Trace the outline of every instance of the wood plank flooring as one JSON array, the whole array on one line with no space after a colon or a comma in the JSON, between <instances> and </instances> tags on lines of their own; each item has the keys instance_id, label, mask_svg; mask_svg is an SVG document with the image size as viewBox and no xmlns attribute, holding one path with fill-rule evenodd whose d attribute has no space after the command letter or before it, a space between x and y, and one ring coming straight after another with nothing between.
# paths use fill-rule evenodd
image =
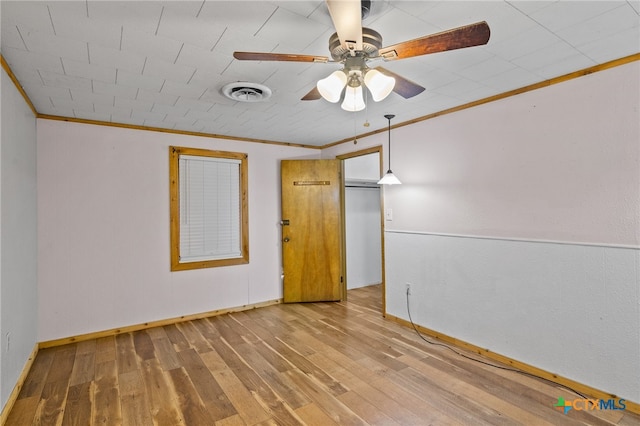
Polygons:
<instances>
[{"instance_id":1,"label":"wood plank flooring","mask_svg":"<svg viewBox=\"0 0 640 426\"><path fill-rule=\"evenodd\" d=\"M380 285L350 290L348 302L278 305L40 350L8 419L8 425L316 425L611 425L640 425L640 417L629 412L612 410L584 411L571 410L565 415L553 406L560 396L573 400L580 397L568 391L540 380L470 361L442 347L426 344L410 329L381 317Z\"/></svg>"}]
</instances>

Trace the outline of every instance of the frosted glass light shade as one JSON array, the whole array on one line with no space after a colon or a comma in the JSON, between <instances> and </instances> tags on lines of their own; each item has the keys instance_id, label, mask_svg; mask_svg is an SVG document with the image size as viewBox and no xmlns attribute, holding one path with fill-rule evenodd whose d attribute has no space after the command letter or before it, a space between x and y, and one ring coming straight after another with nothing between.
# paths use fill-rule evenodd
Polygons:
<instances>
[{"instance_id":1,"label":"frosted glass light shade","mask_svg":"<svg viewBox=\"0 0 640 426\"><path fill-rule=\"evenodd\" d=\"M343 71L339 70L334 72L327 77L318 81L317 84L317 88L322 97L329 102L335 103L339 101L343 89L347 82L347 77Z\"/></svg>"},{"instance_id":2,"label":"frosted glass light shade","mask_svg":"<svg viewBox=\"0 0 640 426\"><path fill-rule=\"evenodd\" d=\"M381 185L388 185L401 184L401 181L395 176L391 170L388 170L387 172L377 183Z\"/></svg>"},{"instance_id":3,"label":"frosted glass light shade","mask_svg":"<svg viewBox=\"0 0 640 426\"><path fill-rule=\"evenodd\" d=\"M374 69L370 69L365 73L364 80L365 84L370 91L375 102L382 100L390 94L395 85L395 78L386 75Z\"/></svg>"},{"instance_id":4,"label":"frosted glass light shade","mask_svg":"<svg viewBox=\"0 0 640 426\"><path fill-rule=\"evenodd\" d=\"M344 100L341 106L344 110L352 112L363 110L365 108L365 104L363 96L363 90L361 85L356 87L347 86L345 93Z\"/></svg>"}]
</instances>

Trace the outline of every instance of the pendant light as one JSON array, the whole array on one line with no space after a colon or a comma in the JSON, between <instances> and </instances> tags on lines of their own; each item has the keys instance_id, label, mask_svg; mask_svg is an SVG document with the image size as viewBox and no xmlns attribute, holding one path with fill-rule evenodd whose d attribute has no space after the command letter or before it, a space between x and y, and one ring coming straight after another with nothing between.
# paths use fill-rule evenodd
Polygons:
<instances>
[{"instance_id":1,"label":"pendant light","mask_svg":"<svg viewBox=\"0 0 640 426\"><path fill-rule=\"evenodd\" d=\"M388 118L388 159L389 163L388 164L389 168L385 174L377 183L380 185L388 185L401 184L400 180L394 175L391 169L391 127L390 123L391 119L396 116L392 114L388 114L383 117Z\"/></svg>"}]
</instances>

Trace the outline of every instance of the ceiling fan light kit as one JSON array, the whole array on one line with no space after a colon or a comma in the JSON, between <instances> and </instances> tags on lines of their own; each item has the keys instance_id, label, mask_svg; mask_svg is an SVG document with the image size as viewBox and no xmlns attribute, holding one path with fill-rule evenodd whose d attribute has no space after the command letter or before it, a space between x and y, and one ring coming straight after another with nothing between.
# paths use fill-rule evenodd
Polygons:
<instances>
[{"instance_id":1,"label":"ceiling fan light kit","mask_svg":"<svg viewBox=\"0 0 640 426\"><path fill-rule=\"evenodd\" d=\"M374 101L379 102L388 96L395 87L395 78L387 75L375 69L371 69L366 66L366 53L362 51L358 52L347 52L342 60L345 64L344 69L335 71L327 77L318 81L316 87L322 98L332 103L336 103L341 99L343 91L346 85L343 102L341 106L346 111L359 111L365 108L362 85L366 86L371 94ZM332 55L336 56L335 49Z\"/></svg>"},{"instance_id":2,"label":"ceiling fan light kit","mask_svg":"<svg viewBox=\"0 0 640 426\"><path fill-rule=\"evenodd\" d=\"M321 96L326 100L330 102L335 103L340 100L344 87L347 87L342 105L343 109L349 111L358 111L365 108L362 85L366 86L371 94L374 101L378 102L386 98L393 91L395 84L395 79L382 73L378 70L366 68L363 70L357 65L348 70L348 77L344 70L339 70L334 72L324 79L319 80L317 84L317 88ZM364 79L362 76L364 72Z\"/></svg>"}]
</instances>

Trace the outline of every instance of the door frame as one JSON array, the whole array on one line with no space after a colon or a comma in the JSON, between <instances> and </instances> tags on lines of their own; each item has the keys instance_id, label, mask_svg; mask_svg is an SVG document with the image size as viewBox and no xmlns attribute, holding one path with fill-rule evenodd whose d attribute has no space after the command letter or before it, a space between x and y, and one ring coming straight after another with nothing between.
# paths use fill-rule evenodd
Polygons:
<instances>
[{"instance_id":1,"label":"door frame","mask_svg":"<svg viewBox=\"0 0 640 426\"><path fill-rule=\"evenodd\" d=\"M381 288L382 316L386 318L386 291L385 258L384 221L384 200L383 191L380 191L380 197L381 251ZM378 153L379 159L379 175L382 176L383 170L383 151L382 144L365 149L338 155L334 158L341 160L342 177L342 198L344 201L345 193L344 160L374 153ZM343 300L347 300L347 280L346 259L348 255L346 248L346 217L345 204L343 201L342 206L342 247L344 255L342 258L344 279L343 288Z\"/></svg>"}]
</instances>

